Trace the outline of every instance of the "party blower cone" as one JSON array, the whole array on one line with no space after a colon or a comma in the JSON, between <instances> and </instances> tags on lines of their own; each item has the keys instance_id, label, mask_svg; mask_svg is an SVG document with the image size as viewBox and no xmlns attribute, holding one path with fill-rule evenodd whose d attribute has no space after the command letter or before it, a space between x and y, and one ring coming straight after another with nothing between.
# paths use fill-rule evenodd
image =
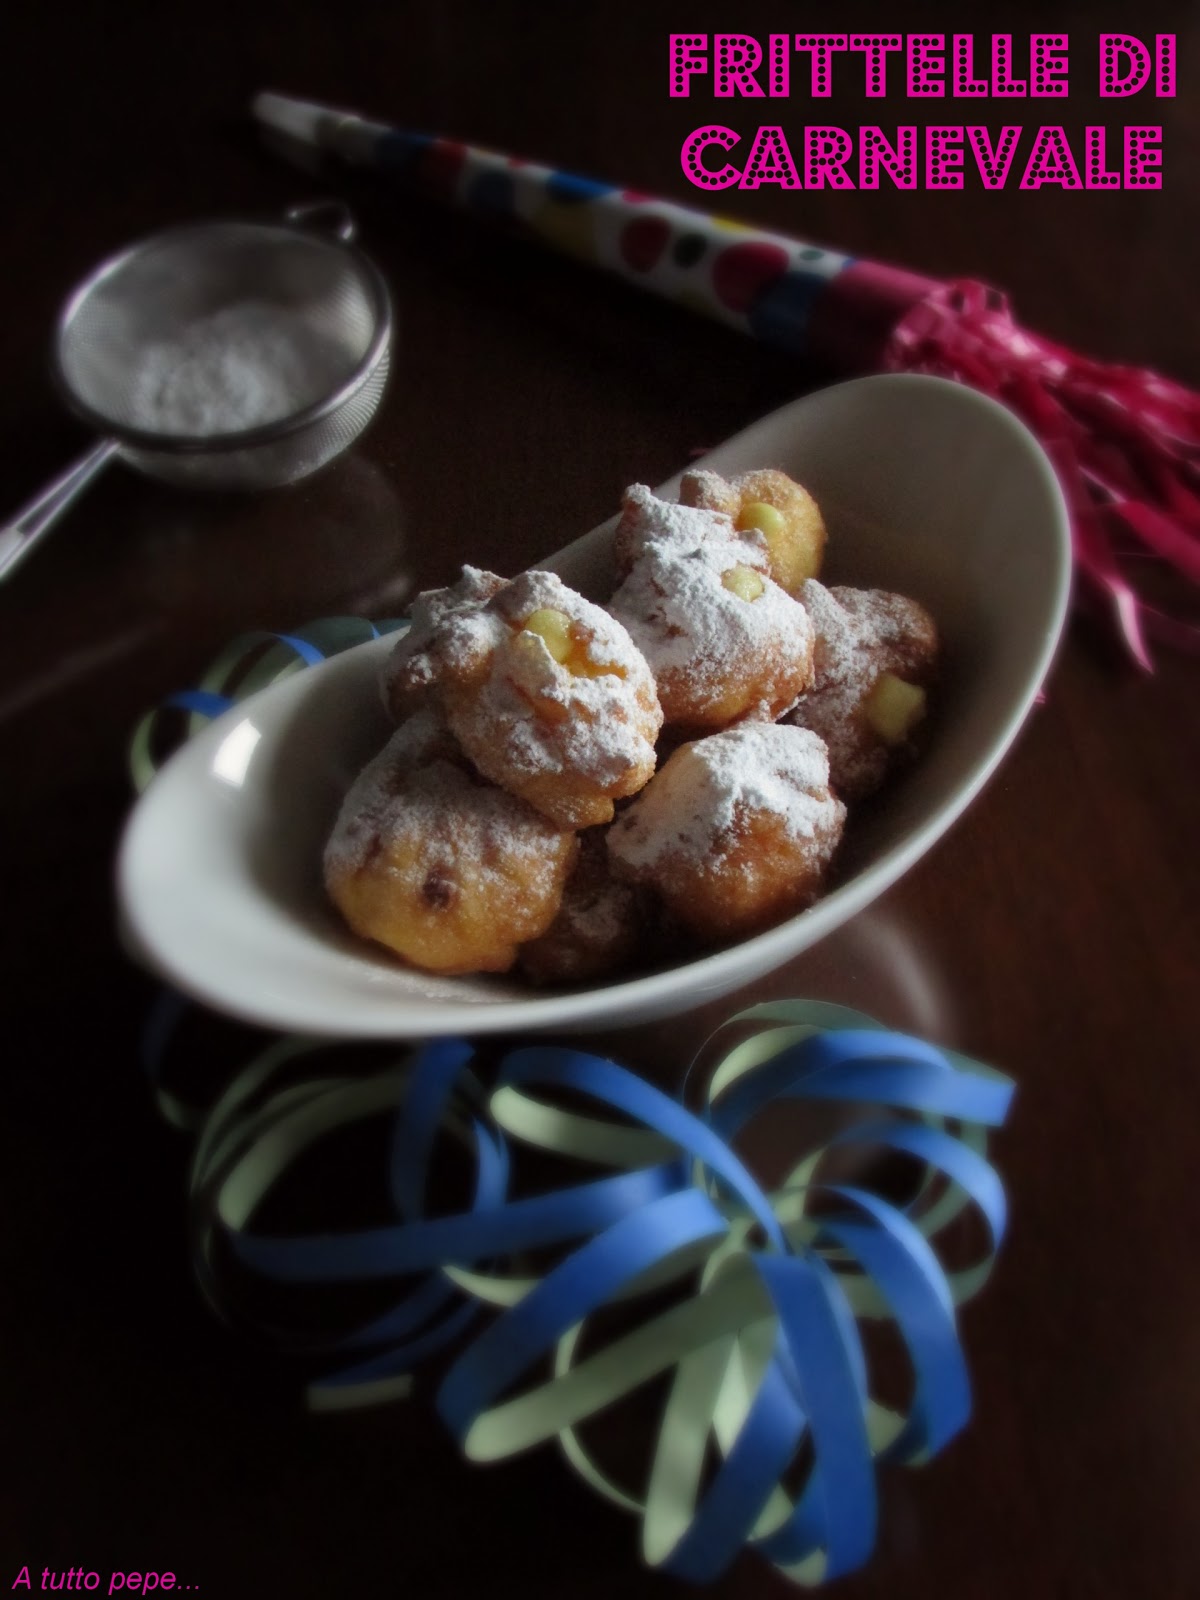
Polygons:
<instances>
[{"instance_id":1,"label":"party blower cone","mask_svg":"<svg viewBox=\"0 0 1200 1600\"><path fill-rule=\"evenodd\" d=\"M298 149L317 149L497 222L515 224L560 250L786 350L844 372L901 371L932 374L967 384L1009 406L1037 435L1054 464L1072 515L1075 558L1084 594L1108 608L1131 655L1149 669L1148 640L1200 651L1200 624L1163 613L1136 595L1120 568L1121 555L1150 553L1200 585L1200 396L1153 372L1091 361L1018 326L1002 293L974 281L944 282L731 222L679 204L442 138L370 122L353 113L265 92L252 103L254 117Z\"/></svg>"}]
</instances>

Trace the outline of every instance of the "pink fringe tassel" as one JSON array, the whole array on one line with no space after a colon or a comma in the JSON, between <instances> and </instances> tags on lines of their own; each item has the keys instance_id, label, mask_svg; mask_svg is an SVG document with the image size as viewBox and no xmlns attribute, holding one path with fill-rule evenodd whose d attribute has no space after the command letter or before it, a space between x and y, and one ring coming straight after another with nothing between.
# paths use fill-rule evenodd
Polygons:
<instances>
[{"instance_id":1,"label":"pink fringe tassel","mask_svg":"<svg viewBox=\"0 0 1200 1600\"><path fill-rule=\"evenodd\" d=\"M1077 571L1110 609L1126 648L1142 668L1152 670L1147 640L1200 653L1200 623L1165 615L1139 598L1122 571L1117 557L1129 540L1200 585L1200 396L1153 372L1090 360L1018 327L1002 294L980 283L962 282L939 286L907 310L891 332L882 361L887 370L926 373L965 382L1009 406L1039 438L1053 462L1071 512Z\"/></svg>"}]
</instances>

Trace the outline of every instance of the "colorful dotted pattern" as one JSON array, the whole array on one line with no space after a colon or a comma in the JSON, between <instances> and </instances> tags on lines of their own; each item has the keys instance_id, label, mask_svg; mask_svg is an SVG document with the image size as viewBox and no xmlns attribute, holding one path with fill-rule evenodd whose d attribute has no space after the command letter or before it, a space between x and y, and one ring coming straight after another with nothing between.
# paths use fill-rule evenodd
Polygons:
<instances>
[{"instance_id":1,"label":"colorful dotted pattern","mask_svg":"<svg viewBox=\"0 0 1200 1600\"><path fill-rule=\"evenodd\" d=\"M647 272L654 268L662 257L670 241L671 229L666 220L658 216L643 216L626 223L619 236L619 247L622 261L634 272Z\"/></svg>"},{"instance_id":2,"label":"colorful dotted pattern","mask_svg":"<svg viewBox=\"0 0 1200 1600\"><path fill-rule=\"evenodd\" d=\"M763 339L797 352L803 350L813 306L830 282L850 261L815 247L766 237L745 223L710 216L633 191L442 140L391 132L381 137L374 153L380 165L418 184L422 190L494 220L513 221L580 259L616 270L651 287L673 301L740 326ZM800 185L780 129L763 129L747 169L764 181ZM838 183L838 162L846 156L831 136L814 155L827 182ZM913 163L912 147L902 140L895 158L907 170ZM842 186L852 186L842 173Z\"/></svg>"},{"instance_id":3,"label":"colorful dotted pattern","mask_svg":"<svg viewBox=\"0 0 1200 1600\"><path fill-rule=\"evenodd\" d=\"M676 266L683 268L691 267L701 260L708 247L708 240L700 233L685 233L676 236L672 249L672 258Z\"/></svg>"},{"instance_id":4,"label":"colorful dotted pattern","mask_svg":"<svg viewBox=\"0 0 1200 1600\"><path fill-rule=\"evenodd\" d=\"M596 259L598 243L594 212L590 206L575 204L566 204L549 201L536 210L529 219L533 228L561 250L587 261Z\"/></svg>"},{"instance_id":5,"label":"colorful dotted pattern","mask_svg":"<svg viewBox=\"0 0 1200 1600\"><path fill-rule=\"evenodd\" d=\"M726 247L715 259L712 270L712 281L718 299L725 308L738 313L747 314L759 296L783 277L789 267L789 253L780 246L759 240L755 240Z\"/></svg>"},{"instance_id":6,"label":"colorful dotted pattern","mask_svg":"<svg viewBox=\"0 0 1200 1600\"><path fill-rule=\"evenodd\" d=\"M552 200L562 203L575 204L595 199L612 192L614 187L600 181L564 172L552 173L546 183L546 192Z\"/></svg>"},{"instance_id":7,"label":"colorful dotted pattern","mask_svg":"<svg viewBox=\"0 0 1200 1600\"><path fill-rule=\"evenodd\" d=\"M436 140L430 142L420 154L412 172L421 188L438 197L455 189L465 169L467 151L464 145L449 141Z\"/></svg>"}]
</instances>

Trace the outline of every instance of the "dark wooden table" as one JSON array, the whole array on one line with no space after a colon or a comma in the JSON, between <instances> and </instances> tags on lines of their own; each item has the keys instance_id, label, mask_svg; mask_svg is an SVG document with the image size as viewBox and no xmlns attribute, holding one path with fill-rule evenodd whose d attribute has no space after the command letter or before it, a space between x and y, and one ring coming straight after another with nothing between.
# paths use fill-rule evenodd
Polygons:
<instances>
[{"instance_id":1,"label":"dark wooden table","mask_svg":"<svg viewBox=\"0 0 1200 1600\"><path fill-rule=\"evenodd\" d=\"M138 713L195 676L234 632L342 612L393 615L416 589L449 579L461 559L514 572L608 515L626 481L653 481L817 380L790 360L570 265L429 210L396 211L365 193L358 200L364 240L392 282L400 314L394 380L377 422L350 457L297 489L260 497L187 498L115 468L0 594L0 835L3 839L3 1479L0 1588L29 1569L161 1569L208 1596L666 1594L672 1583L638 1566L634 1528L579 1487L549 1450L492 1470L469 1469L421 1406L326 1420L304 1414L295 1373L235 1339L202 1305L190 1273L184 1223L185 1142L157 1120L135 1056L151 987L116 948L111 880L115 841L130 802L124 751ZM1012 1200L1013 1230L996 1279L962 1319L977 1391L973 1426L928 1470L886 1475L880 1549L844 1595L1170 1599L1200 1591L1194 1524L1200 1487L1197 975L1196 662L1161 653L1153 677L1131 670L1098 633L1077 623L1017 748L963 821L877 908L771 980L762 992L842 999L1003 1066L1021 1083L1016 1111L997 1148ZM16 506L86 441L55 400L46 373L47 338L59 301L96 259L135 236L193 216L275 212L319 188L260 150L244 118L250 93L267 84L687 199L678 144L710 111L666 96L667 31L832 26L834 6L478 3L450 0L161 7L133 1L86 12L31 7L5 17L1 503ZM1009 288L1026 322L1103 357L1150 365L1199 386L1200 36L1193 8L1163 0L1145 29L1180 32L1179 98L1154 104L1166 131L1162 193L731 193L727 212L931 274L982 277ZM1055 9L1078 59L1066 125L1148 116L1088 95L1098 29L1139 27L1128 6L1070 3ZM663 1072L713 1023L713 1013L614 1043ZM907 15L865 0L837 26L948 29L967 20L926 0ZM871 106L847 87L821 113L846 125L928 119L897 95ZM994 1L970 20L1021 37L1043 23L1039 6ZM748 1557L719 1585L722 1594L785 1593L784 1583ZM737 123L813 121L803 94L760 117L735 103ZM1025 101L1007 121L1054 120Z\"/></svg>"}]
</instances>

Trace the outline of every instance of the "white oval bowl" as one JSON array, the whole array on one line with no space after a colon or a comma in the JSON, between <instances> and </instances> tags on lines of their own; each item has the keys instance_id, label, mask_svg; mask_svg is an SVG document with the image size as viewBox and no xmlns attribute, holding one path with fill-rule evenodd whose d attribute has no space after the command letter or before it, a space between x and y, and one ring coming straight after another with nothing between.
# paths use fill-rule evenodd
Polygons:
<instances>
[{"instance_id":1,"label":"white oval bowl","mask_svg":"<svg viewBox=\"0 0 1200 1600\"><path fill-rule=\"evenodd\" d=\"M151 784L130 817L117 862L122 933L131 954L169 982L210 1007L253 1023L320 1036L389 1038L630 1024L674 1014L729 993L785 963L860 911L906 872L953 823L987 780L1016 736L1052 660L1069 601L1070 549L1067 513L1052 470L1036 441L1007 410L964 387L925 377L887 376L846 383L788 405L714 450L700 464L728 475L758 467L779 467L811 488L831 532L824 581L892 589L920 599L936 617L944 640L944 669L930 736L920 760L891 783L854 828L854 873L812 908L757 937L662 971L571 991L539 991L514 978L444 978L409 970L346 931L322 892L322 847L350 780L388 736L375 679L393 641L367 643L269 688L230 710L181 749ZM615 518L542 563L589 597L603 602L612 591L611 538ZM674 498L678 476L659 488Z\"/></svg>"}]
</instances>

